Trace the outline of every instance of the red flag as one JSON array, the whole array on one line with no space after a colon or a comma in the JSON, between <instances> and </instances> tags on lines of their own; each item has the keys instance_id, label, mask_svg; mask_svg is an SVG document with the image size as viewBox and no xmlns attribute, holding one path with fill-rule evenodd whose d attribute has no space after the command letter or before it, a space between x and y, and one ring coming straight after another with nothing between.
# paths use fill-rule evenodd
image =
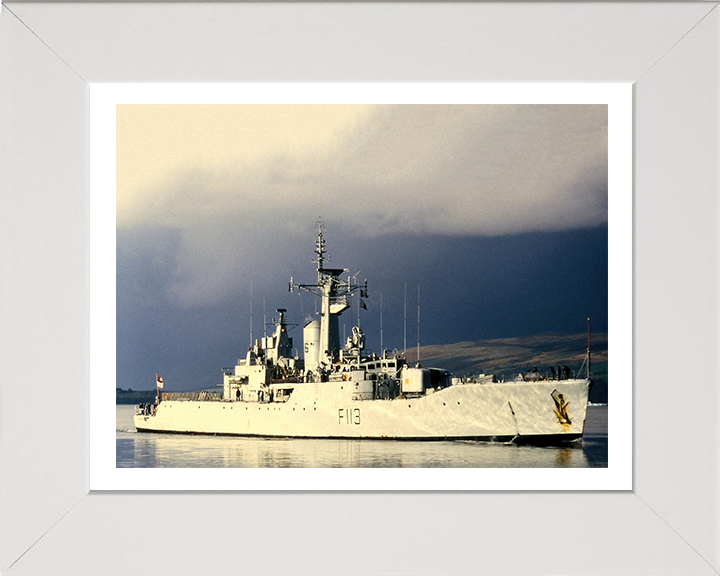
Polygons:
<instances>
[{"instance_id":1,"label":"red flag","mask_svg":"<svg viewBox=\"0 0 720 576\"><path fill-rule=\"evenodd\" d=\"M163 380L156 371L156 380L157 388L163 388Z\"/></svg>"}]
</instances>

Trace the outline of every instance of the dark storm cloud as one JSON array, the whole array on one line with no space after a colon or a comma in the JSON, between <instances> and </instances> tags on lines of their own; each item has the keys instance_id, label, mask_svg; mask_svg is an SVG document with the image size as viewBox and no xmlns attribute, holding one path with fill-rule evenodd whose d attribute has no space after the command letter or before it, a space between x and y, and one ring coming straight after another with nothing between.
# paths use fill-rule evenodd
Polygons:
<instances>
[{"instance_id":1,"label":"dark storm cloud","mask_svg":"<svg viewBox=\"0 0 720 576\"><path fill-rule=\"evenodd\" d=\"M242 158L223 168L186 167L152 189L118 221L124 229L153 225L172 230L178 239L163 294L182 307L225 301L252 277L285 276L297 266L297 246L305 246L314 221L321 215L336 235L356 238L430 234L491 237L533 232L552 232L598 226L607 222L607 106L576 105L520 106L398 106L379 106L374 113L338 138L331 148L298 153L279 151L261 161L244 162Z\"/></svg>"}]
</instances>

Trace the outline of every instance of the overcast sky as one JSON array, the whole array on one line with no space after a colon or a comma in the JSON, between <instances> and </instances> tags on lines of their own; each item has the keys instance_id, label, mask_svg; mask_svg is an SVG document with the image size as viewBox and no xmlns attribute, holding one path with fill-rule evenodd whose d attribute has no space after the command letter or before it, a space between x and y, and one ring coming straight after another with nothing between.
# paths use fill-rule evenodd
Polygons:
<instances>
[{"instance_id":1,"label":"overcast sky","mask_svg":"<svg viewBox=\"0 0 720 576\"><path fill-rule=\"evenodd\" d=\"M579 105L208 106L188 105L156 106L121 105L117 107L118 387L151 388L155 370L168 374L180 390L213 384L221 366L231 366L250 342L250 282L254 337L263 335L263 296L267 321L275 308L285 307L298 326L292 333L301 349L301 324L315 312L312 300L286 292L290 275L300 282L313 282L312 250L318 216L323 217L331 266L348 268L371 286L368 310L360 317L371 346L379 349L380 293L383 299L383 345L394 349L403 347L403 299L408 283L408 340L415 345L418 285L421 292L421 343L431 344L550 331L581 332L589 315L599 331L607 329L607 106ZM356 309L343 315L347 326L358 321Z\"/></svg>"}]
</instances>

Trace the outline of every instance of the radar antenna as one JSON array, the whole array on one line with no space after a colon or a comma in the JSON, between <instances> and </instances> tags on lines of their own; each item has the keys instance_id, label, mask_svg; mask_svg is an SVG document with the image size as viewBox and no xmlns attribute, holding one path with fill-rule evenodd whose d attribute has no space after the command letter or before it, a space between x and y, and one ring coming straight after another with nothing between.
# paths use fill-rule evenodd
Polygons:
<instances>
[{"instance_id":1,"label":"radar antenna","mask_svg":"<svg viewBox=\"0 0 720 576\"><path fill-rule=\"evenodd\" d=\"M316 242L315 252L317 255L317 259L312 261L318 264L318 270L322 270L324 266L324 255L326 254L325 245L325 241L323 236L322 227L324 223L320 216L316 223L318 227L318 236Z\"/></svg>"}]
</instances>

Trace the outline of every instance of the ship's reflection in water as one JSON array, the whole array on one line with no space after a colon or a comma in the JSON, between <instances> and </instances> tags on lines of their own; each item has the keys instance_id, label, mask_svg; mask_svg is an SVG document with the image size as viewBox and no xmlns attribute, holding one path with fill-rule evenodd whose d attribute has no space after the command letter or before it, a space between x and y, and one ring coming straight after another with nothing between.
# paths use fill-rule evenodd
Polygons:
<instances>
[{"instance_id":1,"label":"ship's reflection in water","mask_svg":"<svg viewBox=\"0 0 720 576\"><path fill-rule=\"evenodd\" d=\"M202 468L330 468L338 467L355 468L377 467L382 468L553 468L607 467L607 407L589 407L586 435L583 441L559 446L535 446L467 441L430 441L432 442L311 439L280 439L152 434L141 434L134 432L132 424L132 407L118 406L118 423L116 461L117 467ZM130 425L124 426L127 415L122 412L128 412Z\"/></svg>"}]
</instances>

